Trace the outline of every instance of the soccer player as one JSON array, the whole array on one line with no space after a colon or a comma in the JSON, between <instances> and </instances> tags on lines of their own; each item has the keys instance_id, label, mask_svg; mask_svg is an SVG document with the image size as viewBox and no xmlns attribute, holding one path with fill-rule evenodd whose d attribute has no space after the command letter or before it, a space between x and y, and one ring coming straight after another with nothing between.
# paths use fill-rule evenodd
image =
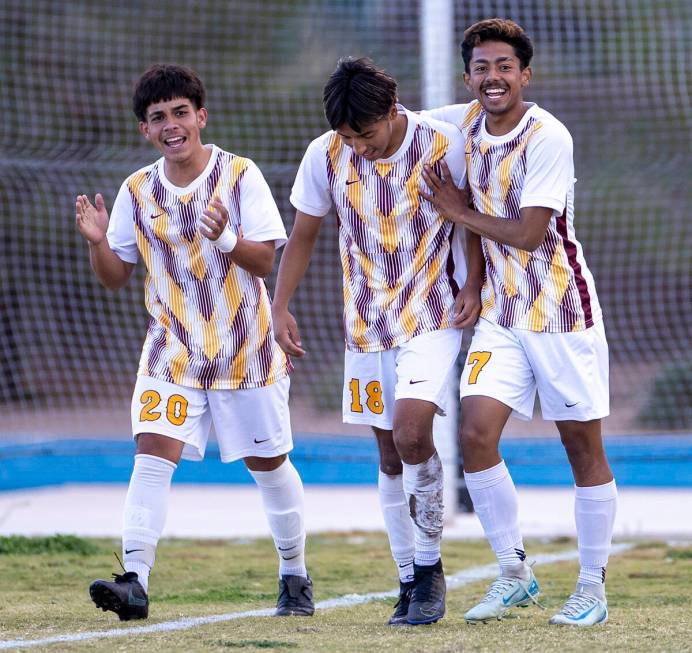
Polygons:
<instances>
[{"instance_id":1,"label":"soccer player","mask_svg":"<svg viewBox=\"0 0 692 653\"><path fill-rule=\"evenodd\" d=\"M148 580L165 520L171 479L180 458L202 460L210 428L213 423L224 463L242 458L259 488L279 559L279 596L276 615L309 615L313 614L312 585L304 563L303 483L287 455L292 446L288 407L290 362L273 339L270 300L262 278L271 272L276 249L286 242L286 234L270 190L257 166L251 160L202 143L201 134L207 123L204 86L194 71L178 65L153 65L137 81L132 104L142 134L163 157L129 176L121 186L109 218L102 196L97 193L94 206L84 194L76 200L76 225L89 244L91 266L102 285L115 290L126 284L140 255L146 266L146 304L150 317L132 400L131 413L136 453L124 510L123 543L124 574L115 576L115 582L96 580L90 585L90 595L98 607L116 612L122 621L148 617Z\"/></svg>"},{"instance_id":2,"label":"soccer player","mask_svg":"<svg viewBox=\"0 0 692 653\"><path fill-rule=\"evenodd\" d=\"M487 275L482 291L482 309L461 379L462 413L460 434L467 486L484 529L502 570L483 600L464 615L469 622L498 618L511 606L529 604L539 593L538 583L527 563L518 522L517 496L512 480L498 450L500 435L511 413L530 420L537 389L544 419L555 421L572 468L576 486L575 515L581 568L575 590L550 623L586 626L606 621L608 615L604 582L616 507L616 487L602 444L601 419L609 413L608 349L595 285L574 230L574 171L571 136L565 126L548 112L522 98L531 78L532 43L522 28L510 20L489 19L467 28L462 45L465 84L477 99L468 104L445 107L430 113L460 127L466 139L466 166L474 209L468 207L468 195L430 168L423 173L432 193L425 196L451 221L481 235Z\"/></svg>"},{"instance_id":3,"label":"soccer player","mask_svg":"<svg viewBox=\"0 0 692 653\"><path fill-rule=\"evenodd\" d=\"M400 597L389 624L430 624L443 617L445 609L445 582L440 554L443 515L441 463L432 439L433 416L444 411L445 388L453 373L461 339L461 328L474 323L480 309L481 261L480 238L469 235L469 280L461 291L466 273L461 237L420 194L422 166L427 164L439 171L442 160L447 159L455 185L464 177L463 141L457 127L409 112L397 102L397 82L368 59L343 58L325 85L323 96L326 117L332 129L315 140L308 146L292 189L291 201L297 210L294 226L280 263L273 306L276 338L286 353L299 358L305 354L296 321L287 306L307 268L323 218L334 204L339 220L339 245L343 272L344 318L346 344L343 395L343 421L373 426L380 452L379 497L392 552L400 573Z\"/></svg>"}]
</instances>

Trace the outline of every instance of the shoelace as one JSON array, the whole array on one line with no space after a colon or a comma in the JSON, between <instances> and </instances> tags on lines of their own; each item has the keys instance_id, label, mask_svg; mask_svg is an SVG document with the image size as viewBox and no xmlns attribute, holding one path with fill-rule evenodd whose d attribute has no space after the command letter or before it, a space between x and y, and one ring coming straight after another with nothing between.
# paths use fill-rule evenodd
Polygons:
<instances>
[{"instance_id":1,"label":"shoelace","mask_svg":"<svg viewBox=\"0 0 692 653\"><path fill-rule=\"evenodd\" d=\"M498 596L505 593L517 579L500 576L492 583L482 602L490 602Z\"/></svg>"},{"instance_id":2,"label":"shoelace","mask_svg":"<svg viewBox=\"0 0 692 653\"><path fill-rule=\"evenodd\" d=\"M577 594L575 593L570 596L560 612L562 614L569 617L577 617L598 602L598 598L587 594Z\"/></svg>"},{"instance_id":3,"label":"shoelace","mask_svg":"<svg viewBox=\"0 0 692 653\"><path fill-rule=\"evenodd\" d=\"M529 584L525 581L518 578L500 576L492 583L482 602L489 602L509 590L514 583L518 583L520 586L526 593L533 603L542 609L546 609L535 597L529 590Z\"/></svg>"},{"instance_id":4,"label":"shoelace","mask_svg":"<svg viewBox=\"0 0 692 653\"><path fill-rule=\"evenodd\" d=\"M400 606L404 600L406 600L410 602L412 592L412 588L409 588L404 591L399 597L394 607L396 608Z\"/></svg>"},{"instance_id":5,"label":"shoelace","mask_svg":"<svg viewBox=\"0 0 692 653\"><path fill-rule=\"evenodd\" d=\"M113 552L116 559L120 565L124 573L120 574L113 572L112 574L113 579L114 577L115 582L119 582L127 572L125 568L121 559L116 552Z\"/></svg>"}]
</instances>

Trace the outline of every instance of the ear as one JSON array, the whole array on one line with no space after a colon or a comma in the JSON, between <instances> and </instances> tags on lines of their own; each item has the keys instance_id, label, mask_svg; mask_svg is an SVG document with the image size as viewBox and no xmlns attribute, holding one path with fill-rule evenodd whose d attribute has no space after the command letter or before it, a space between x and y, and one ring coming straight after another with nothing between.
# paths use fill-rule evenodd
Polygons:
<instances>
[{"instance_id":1,"label":"ear","mask_svg":"<svg viewBox=\"0 0 692 653\"><path fill-rule=\"evenodd\" d=\"M473 92L470 83L471 83L471 79L469 74L465 72L463 74L463 81L466 88L469 92Z\"/></svg>"},{"instance_id":2,"label":"ear","mask_svg":"<svg viewBox=\"0 0 692 653\"><path fill-rule=\"evenodd\" d=\"M398 110L396 104L397 101L398 103L398 98L395 99L395 104L393 104L389 112L388 116L387 116L389 120L394 120L397 118L398 114Z\"/></svg>"},{"instance_id":3,"label":"ear","mask_svg":"<svg viewBox=\"0 0 692 653\"><path fill-rule=\"evenodd\" d=\"M202 129L206 127L208 117L208 113L205 107L201 107L203 108L198 109L196 113L197 113L197 123L199 128Z\"/></svg>"},{"instance_id":4,"label":"ear","mask_svg":"<svg viewBox=\"0 0 692 653\"><path fill-rule=\"evenodd\" d=\"M139 128L140 132L144 137L145 139L149 140L149 130L148 123L144 121L140 121L139 124Z\"/></svg>"},{"instance_id":5,"label":"ear","mask_svg":"<svg viewBox=\"0 0 692 653\"><path fill-rule=\"evenodd\" d=\"M521 86L524 87L528 86L532 76L532 71L530 66L528 66L521 71Z\"/></svg>"}]
</instances>

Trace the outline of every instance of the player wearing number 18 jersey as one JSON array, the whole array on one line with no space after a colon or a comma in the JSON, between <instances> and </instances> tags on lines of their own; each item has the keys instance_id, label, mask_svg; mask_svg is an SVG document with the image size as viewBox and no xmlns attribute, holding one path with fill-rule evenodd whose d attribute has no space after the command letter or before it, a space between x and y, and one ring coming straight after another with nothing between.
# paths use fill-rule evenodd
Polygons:
<instances>
[{"instance_id":1,"label":"player wearing number 18 jersey","mask_svg":"<svg viewBox=\"0 0 692 653\"><path fill-rule=\"evenodd\" d=\"M343 412L345 422L372 425L380 451L379 495L392 553L399 569L401 585L400 600L389 624L420 624L435 622L445 614L445 586L440 557L442 522L442 468L432 440L432 417L444 409L444 395L460 346L461 327L475 322L478 313L481 272L480 240L471 233L469 237L469 281L454 299L467 278L460 232L454 230L420 194L424 164L438 168L443 160L449 161L455 185L464 177L463 142L457 127L415 115L396 103L396 81L368 60L342 59L324 89L325 113L332 129L309 144L290 194L297 218L280 264L273 307L276 338L287 353L300 357L304 352L296 323L287 306L305 271L324 216L334 206L339 220L339 245L343 277L345 339L346 343Z\"/></svg>"},{"instance_id":2,"label":"player wearing number 18 jersey","mask_svg":"<svg viewBox=\"0 0 692 653\"><path fill-rule=\"evenodd\" d=\"M171 479L180 458L203 459L210 427L213 423L224 463L243 458L262 493L263 502L280 561L278 615L313 614L312 587L304 562L303 490L301 480L286 454L293 448L288 409L289 361L273 339L270 302L262 277L271 272L276 248L286 242L285 230L267 184L253 161L201 143L200 134L207 121L202 82L192 70L176 65L154 66L144 73L136 86L133 104L143 134L163 156L157 162L132 174L122 185L109 219L101 195L96 195L96 207L84 196L77 198L77 226L89 243L91 264L103 285L116 290L127 282L140 256L146 265L145 299L150 318L132 401L132 424L137 450L125 506L123 537L124 572L113 581L95 580L89 590L97 607L116 612L123 621L148 616L148 580L165 520Z\"/></svg>"}]
</instances>

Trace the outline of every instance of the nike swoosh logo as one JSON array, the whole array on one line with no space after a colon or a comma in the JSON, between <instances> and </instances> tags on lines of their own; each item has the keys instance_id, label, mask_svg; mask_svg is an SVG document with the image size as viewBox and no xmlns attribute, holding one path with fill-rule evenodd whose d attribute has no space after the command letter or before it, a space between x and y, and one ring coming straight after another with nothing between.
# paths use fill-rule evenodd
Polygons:
<instances>
[{"instance_id":1,"label":"nike swoosh logo","mask_svg":"<svg viewBox=\"0 0 692 653\"><path fill-rule=\"evenodd\" d=\"M579 402L569 403L566 402L564 403L565 407L572 407L576 406Z\"/></svg>"},{"instance_id":2,"label":"nike swoosh logo","mask_svg":"<svg viewBox=\"0 0 692 653\"><path fill-rule=\"evenodd\" d=\"M400 568L404 568L408 566L412 565L412 563L406 563L402 564L398 564L399 569Z\"/></svg>"},{"instance_id":3,"label":"nike swoosh logo","mask_svg":"<svg viewBox=\"0 0 692 653\"><path fill-rule=\"evenodd\" d=\"M292 547L281 548L283 547L277 547L277 550L280 551L287 551L291 550L295 548L295 546L290 546Z\"/></svg>"},{"instance_id":4,"label":"nike swoosh logo","mask_svg":"<svg viewBox=\"0 0 692 653\"><path fill-rule=\"evenodd\" d=\"M291 560L296 558L299 557L300 554L296 554L296 555L288 557L284 556L281 556L283 560Z\"/></svg>"},{"instance_id":5,"label":"nike swoosh logo","mask_svg":"<svg viewBox=\"0 0 692 653\"><path fill-rule=\"evenodd\" d=\"M593 605L591 608L577 618L575 619L578 621L585 619L597 606L598 605Z\"/></svg>"},{"instance_id":6,"label":"nike swoosh logo","mask_svg":"<svg viewBox=\"0 0 692 653\"><path fill-rule=\"evenodd\" d=\"M410 379L409 384L416 384L424 382L426 382L429 380L411 380Z\"/></svg>"},{"instance_id":7,"label":"nike swoosh logo","mask_svg":"<svg viewBox=\"0 0 692 653\"><path fill-rule=\"evenodd\" d=\"M165 214L165 211L155 215L150 215L150 219L155 219Z\"/></svg>"},{"instance_id":8,"label":"nike swoosh logo","mask_svg":"<svg viewBox=\"0 0 692 653\"><path fill-rule=\"evenodd\" d=\"M438 613L439 609L439 607L437 608L421 608L420 611L424 616L429 616L429 617L433 616Z\"/></svg>"},{"instance_id":9,"label":"nike swoosh logo","mask_svg":"<svg viewBox=\"0 0 692 653\"><path fill-rule=\"evenodd\" d=\"M254 443L257 444L263 443L266 442L270 440L270 438L266 438L266 439L259 440L255 438L254 439Z\"/></svg>"},{"instance_id":10,"label":"nike swoosh logo","mask_svg":"<svg viewBox=\"0 0 692 653\"><path fill-rule=\"evenodd\" d=\"M509 597L504 597L503 596L502 601L504 605L508 605L512 600L518 593L519 592L523 592L525 591L521 588L517 588Z\"/></svg>"},{"instance_id":11,"label":"nike swoosh logo","mask_svg":"<svg viewBox=\"0 0 692 653\"><path fill-rule=\"evenodd\" d=\"M129 549L125 549L124 552L125 554L129 554L133 552L140 551L145 551L142 549L133 549L127 550Z\"/></svg>"},{"instance_id":12,"label":"nike swoosh logo","mask_svg":"<svg viewBox=\"0 0 692 653\"><path fill-rule=\"evenodd\" d=\"M345 182L347 186L356 183L357 183L361 180L349 180Z\"/></svg>"}]
</instances>

